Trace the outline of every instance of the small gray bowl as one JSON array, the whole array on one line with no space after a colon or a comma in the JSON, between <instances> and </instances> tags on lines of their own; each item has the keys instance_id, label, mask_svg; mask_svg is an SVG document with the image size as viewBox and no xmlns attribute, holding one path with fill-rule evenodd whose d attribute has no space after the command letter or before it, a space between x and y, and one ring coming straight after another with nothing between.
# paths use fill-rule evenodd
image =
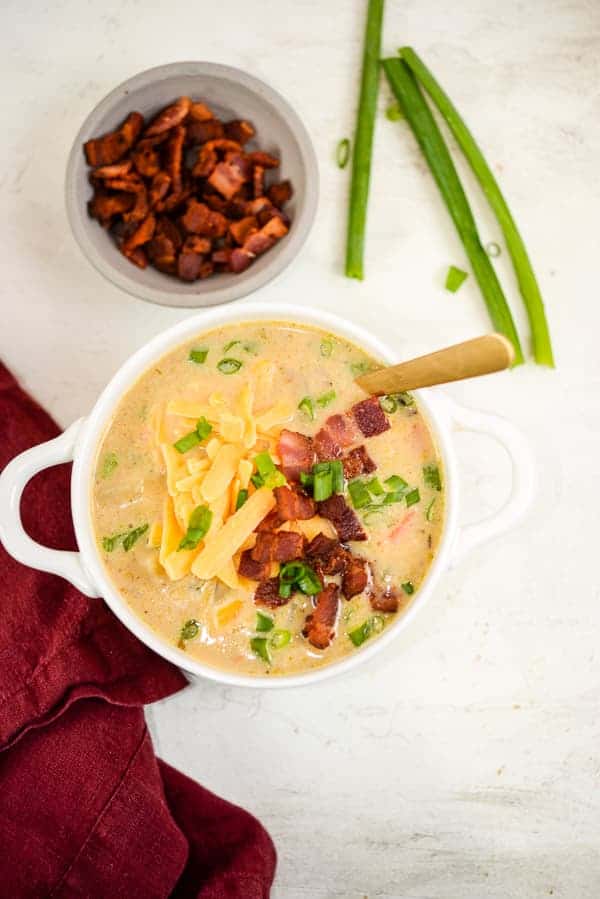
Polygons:
<instances>
[{"instance_id":1,"label":"small gray bowl","mask_svg":"<svg viewBox=\"0 0 600 899\"><path fill-rule=\"evenodd\" d=\"M310 138L299 117L283 97L260 80L236 68L207 62L180 62L149 69L122 83L103 99L87 117L78 133L68 159L66 175L66 204L69 221L78 244L93 266L108 279L129 293L155 303L178 307L204 307L228 302L249 294L267 283L282 271L298 253L312 227L318 199L318 165ZM92 195L88 168L83 151L83 144L89 139L114 130L133 109L141 112L147 120L182 94L204 101L223 119L243 118L252 122L257 132L255 146L280 157L281 165L277 172L278 179L291 179L295 194L286 209L291 219L290 232L266 253L258 257L249 268L239 274L222 273L188 284L148 266L145 270L138 269L122 255L111 237L97 222L88 216L87 203Z\"/></svg>"}]
</instances>

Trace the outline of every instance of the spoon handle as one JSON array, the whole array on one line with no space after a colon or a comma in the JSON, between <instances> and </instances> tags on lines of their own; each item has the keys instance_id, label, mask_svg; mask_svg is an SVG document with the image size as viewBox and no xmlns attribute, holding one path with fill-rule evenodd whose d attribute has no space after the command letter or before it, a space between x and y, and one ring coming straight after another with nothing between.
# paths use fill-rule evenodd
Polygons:
<instances>
[{"instance_id":1,"label":"spoon handle","mask_svg":"<svg viewBox=\"0 0 600 899\"><path fill-rule=\"evenodd\" d=\"M368 393L376 395L394 394L420 388L480 376L509 368L514 359L514 350L512 344L500 334L491 333L400 364L379 369L357 377L355 382Z\"/></svg>"}]
</instances>

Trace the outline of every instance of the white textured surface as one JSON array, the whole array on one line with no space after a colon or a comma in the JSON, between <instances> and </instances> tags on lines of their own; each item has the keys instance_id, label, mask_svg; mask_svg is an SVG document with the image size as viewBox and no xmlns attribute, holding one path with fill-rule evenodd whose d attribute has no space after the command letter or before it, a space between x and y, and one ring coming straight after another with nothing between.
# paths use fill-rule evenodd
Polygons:
<instances>
[{"instance_id":1,"label":"white textured surface","mask_svg":"<svg viewBox=\"0 0 600 899\"><path fill-rule=\"evenodd\" d=\"M307 690L264 695L199 684L150 711L160 754L211 788L257 813L269 828L280 850L276 899L527 899L547 896L594 899L600 894L600 723L600 686L598 554L600 330L598 221L600 192L600 7L595 0L456 0L408 0L387 4L384 47L389 53L403 43L415 44L460 106L495 166L525 234L549 308L559 366L555 374L529 366L508 375L451 389L462 402L508 415L528 433L538 455L541 487L534 510L522 528L475 555L447 578L425 615L377 664L346 679ZM454 297L439 288L446 265L465 261L436 191L404 126L378 120L365 283L348 282L340 275L347 177L331 161L336 141L351 131L357 82L363 3L313 0L200 2L40 3L4 2L0 38L4 109L1 151L2 220L0 353L63 425L87 411L108 377L134 348L185 313L152 307L118 292L89 267L68 233L62 198L62 177L70 142L86 112L115 84L145 67L179 59L203 58L238 65L271 82L298 108L314 138L321 166L322 194L317 224L298 262L259 296L264 300L309 301L344 313L413 352L475 335L488 325L473 279ZM483 438L461 438L467 514L491 509L506 489L507 466L502 454ZM498 240L497 228L485 217L484 240ZM504 253L499 268L515 296Z\"/></svg>"}]
</instances>

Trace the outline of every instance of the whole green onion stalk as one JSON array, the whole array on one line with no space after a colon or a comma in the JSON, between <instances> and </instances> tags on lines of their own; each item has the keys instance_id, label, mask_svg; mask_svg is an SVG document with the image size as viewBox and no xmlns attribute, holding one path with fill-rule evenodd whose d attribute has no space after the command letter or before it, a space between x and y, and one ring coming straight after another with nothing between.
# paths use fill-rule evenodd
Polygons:
<instances>
[{"instance_id":1,"label":"whole green onion stalk","mask_svg":"<svg viewBox=\"0 0 600 899\"><path fill-rule=\"evenodd\" d=\"M515 350L515 364L523 363L524 359L517 331L507 302L499 281L481 242L473 215L455 167L441 133L422 94L412 71L401 58L383 59L383 68L395 96L401 106L433 174L466 251L495 328L512 342Z\"/></svg>"},{"instance_id":2,"label":"whole green onion stalk","mask_svg":"<svg viewBox=\"0 0 600 899\"><path fill-rule=\"evenodd\" d=\"M352 168L348 222L345 272L348 277L363 280L363 259L373 140L376 112L379 81L379 66L384 0L368 0L367 20L364 41L361 86L353 145Z\"/></svg>"},{"instance_id":3,"label":"whole green onion stalk","mask_svg":"<svg viewBox=\"0 0 600 899\"><path fill-rule=\"evenodd\" d=\"M508 205L492 172L472 134L456 108L430 71L412 48L403 46L399 51L401 57L426 91L445 120L481 186L500 224L514 268L531 327L534 358L537 363L554 366L553 351L541 293L523 240Z\"/></svg>"}]
</instances>

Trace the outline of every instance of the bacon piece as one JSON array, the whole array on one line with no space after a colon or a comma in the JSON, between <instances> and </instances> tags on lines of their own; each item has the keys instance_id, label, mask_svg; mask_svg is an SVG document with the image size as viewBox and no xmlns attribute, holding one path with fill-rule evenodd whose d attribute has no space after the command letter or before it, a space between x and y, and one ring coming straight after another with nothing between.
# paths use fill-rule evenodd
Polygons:
<instances>
[{"instance_id":1,"label":"bacon piece","mask_svg":"<svg viewBox=\"0 0 600 899\"><path fill-rule=\"evenodd\" d=\"M261 581L265 581L269 576L271 565L269 561L262 562L252 559L252 550L245 550L241 555L238 570L239 574L252 580Z\"/></svg>"},{"instance_id":2,"label":"bacon piece","mask_svg":"<svg viewBox=\"0 0 600 899\"><path fill-rule=\"evenodd\" d=\"M138 267L142 269L146 268L148 264L148 260L143 248L140 246L131 251L127 256L128 260L132 262Z\"/></svg>"},{"instance_id":3,"label":"bacon piece","mask_svg":"<svg viewBox=\"0 0 600 899\"><path fill-rule=\"evenodd\" d=\"M303 634L313 646L319 649L326 649L334 638L339 606L339 587L335 584L328 584L317 596L315 609L306 619Z\"/></svg>"},{"instance_id":4,"label":"bacon piece","mask_svg":"<svg viewBox=\"0 0 600 899\"><path fill-rule=\"evenodd\" d=\"M325 428L321 428L314 437L314 444L317 456L320 461L327 461L336 459L341 457L343 453L342 447L336 443L330 432Z\"/></svg>"},{"instance_id":5,"label":"bacon piece","mask_svg":"<svg viewBox=\"0 0 600 899\"><path fill-rule=\"evenodd\" d=\"M203 256L193 252L183 251L179 255L177 261L177 271L178 275L182 280L189 281L195 281L199 276L203 261Z\"/></svg>"},{"instance_id":6,"label":"bacon piece","mask_svg":"<svg viewBox=\"0 0 600 899\"><path fill-rule=\"evenodd\" d=\"M203 178L208 177L217 164L218 158L215 150L210 147L208 142L201 147L196 161L192 170L193 177Z\"/></svg>"},{"instance_id":7,"label":"bacon piece","mask_svg":"<svg viewBox=\"0 0 600 899\"><path fill-rule=\"evenodd\" d=\"M135 197L135 202L131 210L123 214L123 219L126 223L143 221L147 216L150 210L148 199L148 194L146 188L142 186L142 189L137 191Z\"/></svg>"},{"instance_id":8,"label":"bacon piece","mask_svg":"<svg viewBox=\"0 0 600 899\"><path fill-rule=\"evenodd\" d=\"M125 176L130 172L132 165L132 160L126 160L112 165L101 166L95 169L91 173L91 179L110 179L121 178Z\"/></svg>"},{"instance_id":9,"label":"bacon piece","mask_svg":"<svg viewBox=\"0 0 600 899\"><path fill-rule=\"evenodd\" d=\"M264 195L265 171L264 167L260 165L255 165L253 171L253 189L254 197L257 198Z\"/></svg>"},{"instance_id":10,"label":"bacon piece","mask_svg":"<svg viewBox=\"0 0 600 899\"><path fill-rule=\"evenodd\" d=\"M211 259L213 263L217 266L223 266L228 267L230 262L231 250L227 248L223 248L215 251L211 254Z\"/></svg>"},{"instance_id":11,"label":"bacon piece","mask_svg":"<svg viewBox=\"0 0 600 899\"><path fill-rule=\"evenodd\" d=\"M254 165L259 165L267 169L270 169L279 167L280 163L278 158L268 153L261 151L256 151L248 154L248 157Z\"/></svg>"},{"instance_id":12,"label":"bacon piece","mask_svg":"<svg viewBox=\"0 0 600 899\"><path fill-rule=\"evenodd\" d=\"M206 204L199 202L192 198L188 203L186 211L181 220L184 227L188 232L214 238L221 237L226 233L228 225L227 219L221 213L211 210Z\"/></svg>"},{"instance_id":13,"label":"bacon piece","mask_svg":"<svg viewBox=\"0 0 600 899\"><path fill-rule=\"evenodd\" d=\"M214 272L214 266L211 260L209 259L203 261L200 268L199 275L199 279L204 279L210 277Z\"/></svg>"},{"instance_id":14,"label":"bacon piece","mask_svg":"<svg viewBox=\"0 0 600 899\"><path fill-rule=\"evenodd\" d=\"M280 519L276 508L267 514L267 515L259 524L256 528L256 532L271 532L280 526L283 523Z\"/></svg>"},{"instance_id":15,"label":"bacon piece","mask_svg":"<svg viewBox=\"0 0 600 899\"><path fill-rule=\"evenodd\" d=\"M273 218L259 230L249 235L242 247L233 250L230 260L231 271L240 272L247 268L255 257L267 251L289 230L286 224L280 218Z\"/></svg>"},{"instance_id":16,"label":"bacon piece","mask_svg":"<svg viewBox=\"0 0 600 899\"><path fill-rule=\"evenodd\" d=\"M214 114L208 106L201 102L192 102L189 112L189 118L193 121L201 122L210 120L215 118Z\"/></svg>"},{"instance_id":17,"label":"bacon piece","mask_svg":"<svg viewBox=\"0 0 600 899\"><path fill-rule=\"evenodd\" d=\"M161 212L172 212L188 200L192 192L191 188L188 187L176 193L172 192L164 201L157 203L156 209Z\"/></svg>"},{"instance_id":18,"label":"bacon piece","mask_svg":"<svg viewBox=\"0 0 600 899\"><path fill-rule=\"evenodd\" d=\"M360 432L354 420L350 415L344 414L338 414L327 417L324 426L329 432L336 443L343 448L348 447L360 439Z\"/></svg>"},{"instance_id":19,"label":"bacon piece","mask_svg":"<svg viewBox=\"0 0 600 899\"><path fill-rule=\"evenodd\" d=\"M166 197L171 185L171 178L166 172L160 171L153 177L149 192L149 203L152 208Z\"/></svg>"},{"instance_id":20,"label":"bacon piece","mask_svg":"<svg viewBox=\"0 0 600 899\"><path fill-rule=\"evenodd\" d=\"M212 246L211 239L204 237L200 237L196 235L189 235L186 239L183 245L183 252L192 252L205 255L210 253Z\"/></svg>"},{"instance_id":21,"label":"bacon piece","mask_svg":"<svg viewBox=\"0 0 600 899\"><path fill-rule=\"evenodd\" d=\"M360 445L349 452L342 460L345 479L351 479L375 471L377 467L369 455L364 445Z\"/></svg>"},{"instance_id":22,"label":"bacon piece","mask_svg":"<svg viewBox=\"0 0 600 899\"><path fill-rule=\"evenodd\" d=\"M308 520L316 515L316 506L312 498L300 492L293 490L286 486L276 487L274 493L277 503L276 512L281 524L282 522L295 520Z\"/></svg>"},{"instance_id":23,"label":"bacon piece","mask_svg":"<svg viewBox=\"0 0 600 899\"><path fill-rule=\"evenodd\" d=\"M147 145L141 148L137 148L132 152L130 165L133 163L137 172L142 176L152 178L160 172L160 159L158 151L151 146Z\"/></svg>"},{"instance_id":24,"label":"bacon piece","mask_svg":"<svg viewBox=\"0 0 600 899\"><path fill-rule=\"evenodd\" d=\"M372 396L352 406L351 411L362 433L366 437L377 436L390 428L390 423L379 402L377 396Z\"/></svg>"},{"instance_id":25,"label":"bacon piece","mask_svg":"<svg viewBox=\"0 0 600 899\"><path fill-rule=\"evenodd\" d=\"M269 187L266 193L267 196L274 206L281 209L291 198L293 194L293 189L290 180L286 180L274 184Z\"/></svg>"},{"instance_id":26,"label":"bacon piece","mask_svg":"<svg viewBox=\"0 0 600 899\"><path fill-rule=\"evenodd\" d=\"M245 214L257 216L264 210L268 209L271 205L270 201L265 197L260 197L246 203Z\"/></svg>"},{"instance_id":27,"label":"bacon piece","mask_svg":"<svg viewBox=\"0 0 600 899\"><path fill-rule=\"evenodd\" d=\"M144 136L149 137L161 134L181 124L189 113L192 105L190 97L182 96L173 104L162 110L154 119L147 128Z\"/></svg>"},{"instance_id":28,"label":"bacon piece","mask_svg":"<svg viewBox=\"0 0 600 899\"><path fill-rule=\"evenodd\" d=\"M369 584L370 578L370 567L368 561L361 557L348 553L346 564L342 577L342 583L341 587L344 597L348 600L366 590Z\"/></svg>"},{"instance_id":29,"label":"bacon piece","mask_svg":"<svg viewBox=\"0 0 600 899\"><path fill-rule=\"evenodd\" d=\"M362 541L367 540L367 535L358 518L354 512L347 504L343 496L335 494L318 504L318 508L319 514L331 521L341 541L346 542L351 540L356 541Z\"/></svg>"},{"instance_id":30,"label":"bacon piece","mask_svg":"<svg viewBox=\"0 0 600 899\"><path fill-rule=\"evenodd\" d=\"M224 197L229 201L238 191L245 180L244 174L240 167L232 161L230 162L219 162L211 173L208 179L208 183Z\"/></svg>"},{"instance_id":31,"label":"bacon piece","mask_svg":"<svg viewBox=\"0 0 600 899\"><path fill-rule=\"evenodd\" d=\"M392 587L388 585L385 588L377 587L370 596L370 603L372 608L377 611L393 613L397 611L399 604L397 591Z\"/></svg>"},{"instance_id":32,"label":"bacon piece","mask_svg":"<svg viewBox=\"0 0 600 899\"><path fill-rule=\"evenodd\" d=\"M185 137L185 128L181 125L173 129L172 134L166 146L165 157L165 168L167 173L171 179L173 195L181 192L182 184L182 172L183 148Z\"/></svg>"},{"instance_id":33,"label":"bacon piece","mask_svg":"<svg viewBox=\"0 0 600 899\"><path fill-rule=\"evenodd\" d=\"M183 237L176 223L164 215L157 219L156 235L164 235L171 241L176 251L179 250L183 243Z\"/></svg>"},{"instance_id":34,"label":"bacon piece","mask_svg":"<svg viewBox=\"0 0 600 899\"><path fill-rule=\"evenodd\" d=\"M314 561L320 575L328 575L330 576L343 573L346 569L350 555L349 551L344 547L334 538L328 538L324 533L320 533L315 536L306 549L306 554L308 558Z\"/></svg>"},{"instance_id":35,"label":"bacon piece","mask_svg":"<svg viewBox=\"0 0 600 899\"><path fill-rule=\"evenodd\" d=\"M88 211L90 216L98 220L104 227L108 227L115 216L121 215L131 209L134 203L134 196L130 193L121 193L109 195L102 192L96 191L92 199L88 204Z\"/></svg>"},{"instance_id":36,"label":"bacon piece","mask_svg":"<svg viewBox=\"0 0 600 899\"><path fill-rule=\"evenodd\" d=\"M104 185L107 189L132 193L137 193L145 189L144 181L134 172L130 172L121 177L105 180Z\"/></svg>"},{"instance_id":37,"label":"bacon piece","mask_svg":"<svg viewBox=\"0 0 600 899\"><path fill-rule=\"evenodd\" d=\"M190 121L186 126L186 137L188 142L194 144L202 144L210 140L218 139L224 136L223 124L219 121L215 119L209 119L204 121Z\"/></svg>"},{"instance_id":38,"label":"bacon piece","mask_svg":"<svg viewBox=\"0 0 600 899\"><path fill-rule=\"evenodd\" d=\"M123 157L135 142L144 124L144 117L139 112L131 112L119 128L99 138L91 139L84 144L84 151L88 164L93 167L113 164Z\"/></svg>"},{"instance_id":39,"label":"bacon piece","mask_svg":"<svg viewBox=\"0 0 600 899\"><path fill-rule=\"evenodd\" d=\"M148 254L153 263L159 270L174 273L176 270L176 253L174 244L168 237L163 234L157 235L155 231L155 235L148 245Z\"/></svg>"},{"instance_id":40,"label":"bacon piece","mask_svg":"<svg viewBox=\"0 0 600 899\"><path fill-rule=\"evenodd\" d=\"M231 120L224 125L225 136L229 139L237 142L241 145L243 145L254 136L255 130L251 123L245 120Z\"/></svg>"},{"instance_id":41,"label":"bacon piece","mask_svg":"<svg viewBox=\"0 0 600 899\"><path fill-rule=\"evenodd\" d=\"M141 246L151 240L153 236L156 224L156 220L154 214L150 213L139 226L122 244L122 251L125 256L130 256L136 248Z\"/></svg>"},{"instance_id":42,"label":"bacon piece","mask_svg":"<svg viewBox=\"0 0 600 899\"><path fill-rule=\"evenodd\" d=\"M252 559L259 562L286 562L299 558L303 555L304 540L302 535L291 531L281 531L276 533L258 532L256 544L252 550Z\"/></svg>"},{"instance_id":43,"label":"bacon piece","mask_svg":"<svg viewBox=\"0 0 600 899\"><path fill-rule=\"evenodd\" d=\"M280 434L278 442L278 454L281 460L281 469L288 480L298 480L301 472L309 472L315 460L312 438L297 432L283 428Z\"/></svg>"},{"instance_id":44,"label":"bacon piece","mask_svg":"<svg viewBox=\"0 0 600 899\"><path fill-rule=\"evenodd\" d=\"M258 230L258 224L257 219L253 216L248 216L236 221L230 223L229 228L230 233L238 244L242 245L249 235Z\"/></svg>"},{"instance_id":45,"label":"bacon piece","mask_svg":"<svg viewBox=\"0 0 600 899\"><path fill-rule=\"evenodd\" d=\"M279 578L275 577L261 582L258 586L254 596L254 600L255 604L265 605L273 608L287 604L290 598L281 597L279 594Z\"/></svg>"}]
</instances>

